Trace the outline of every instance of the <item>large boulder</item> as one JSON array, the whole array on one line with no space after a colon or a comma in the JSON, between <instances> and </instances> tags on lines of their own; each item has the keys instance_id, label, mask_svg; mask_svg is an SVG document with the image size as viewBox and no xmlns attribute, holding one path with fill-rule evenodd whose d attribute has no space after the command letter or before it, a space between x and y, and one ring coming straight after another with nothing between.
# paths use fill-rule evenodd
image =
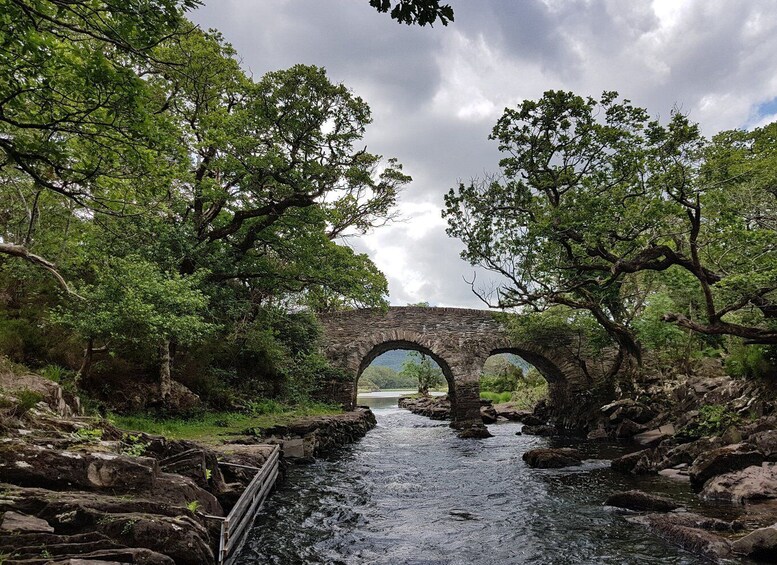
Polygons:
<instances>
[{"instance_id":1,"label":"large boulder","mask_svg":"<svg viewBox=\"0 0 777 565\"><path fill-rule=\"evenodd\" d=\"M464 439L485 439L493 437L486 426L482 424L474 424L472 425L466 425L459 428L458 437Z\"/></svg>"},{"instance_id":2,"label":"large boulder","mask_svg":"<svg viewBox=\"0 0 777 565\"><path fill-rule=\"evenodd\" d=\"M707 481L713 477L727 473L744 469L748 467L761 464L764 460L764 456L746 444L734 444L705 452L701 453L693 462L689 470L689 474L692 487L698 491L702 488Z\"/></svg>"},{"instance_id":3,"label":"large boulder","mask_svg":"<svg viewBox=\"0 0 777 565\"><path fill-rule=\"evenodd\" d=\"M615 431L615 437L619 439L627 439L644 432L647 431L647 427L643 424L639 424L627 418L622 420Z\"/></svg>"},{"instance_id":4,"label":"large boulder","mask_svg":"<svg viewBox=\"0 0 777 565\"><path fill-rule=\"evenodd\" d=\"M545 420L542 419L529 410L521 409L516 408L514 404L510 403L502 403L493 405L497 415L511 421L515 421L530 425L541 425L545 424Z\"/></svg>"},{"instance_id":5,"label":"large boulder","mask_svg":"<svg viewBox=\"0 0 777 565\"><path fill-rule=\"evenodd\" d=\"M489 400L488 404L481 405L480 410L482 420L484 424L491 424L496 423L499 415Z\"/></svg>"},{"instance_id":6,"label":"large boulder","mask_svg":"<svg viewBox=\"0 0 777 565\"><path fill-rule=\"evenodd\" d=\"M607 499L604 505L638 511L665 512L677 509L681 506L671 499L637 490L631 490L612 494Z\"/></svg>"},{"instance_id":7,"label":"large boulder","mask_svg":"<svg viewBox=\"0 0 777 565\"><path fill-rule=\"evenodd\" d=\"M656 412L647 406L630 399L621 399L613 402L604 406L600 409L603 415L607 416L612 424L616 425L626 419L631 420L639 424L644 424L650 421L656 416Z\"/></svg>"},{"instance_id":8,"label":"large boulder","mask_svg":"<svg viewBox=\"0 0 777 565\"><path fill-rule=\"evenodd\" d=\"M97 452L73 451L50 449L46 447L18 442L0 443L0 473L4 481L23 486L41 487L55 489L67 489L78 488L90 490L103 490L120 493L127 493L135 491L151 491L159 470L156 459Z\"/></svg>"},{"instance_id":9,"label":"large boulder","mask_svg":"<svg viewBox=\"0 0 777 565\"><path fill-rule=\"evenodd\" d=\"M694 441L678 445L670 448L661 459L657 465L657 469L663 469L685 465L690 466L702 453L714 450L723 446L723 441L719 438L704 437Z\"/></svg>"},{"instance_id":10,"label":"large boulder","mask_svg":"<svg viewBox=\"0 0 777 565\"><path fill-rule=\"evenodd\" d=\"M755 433L748 438L748 443L754 447L758 451L769 461L777 461L777 429Z\"/></svg>"},{"instance_id":11,"label":"large boulder","mask_svg":"<svg viewBox=\"0 0 777 565\"><path fill-rule=\"evenodd\" d=\"M733 542L731 546L733 552L761 562L777 563L777 523L767 527L758 529Z\"/></svg>"},{"instance_id":12,"label":"large boulder","mask_svg":"<svg viewBox=\"0 0 777 565\"><path fill-rule=\"evenodd\" d=\"M765 463L759 466L751 466L744 469L724 474L711 478L704 486L701 492L701 497L707 500L740 503L751 501L769 499L777 499L777 463Z\"/></svg>"},{"instance_id":13,"label":"large boulder","mask_svg":"<svg viewBox=\"0 0 777 565\"><path fill-rule=\"evenodd\" d=\"M632 437L633 441L645 447L655 447L663 441L672 437L675 433L675 427L671 424L667 424L654 429L643 432Z\"/></svg>"},{"instance_id":14,"label":"large boulder","mask_svg":"<svg viewBox=\"0 0 777 565\"><path fill-rule=\"evenodd\" d=\"M582 456L579 451L571 448L539 448L525 452L522 457L528 466L536 468L560 468L572 466L578 466L582 464Z\"/></svg>"},{"instance_id":15,"label":"large boulder","mask_svg":"<svg viewBox=\"0 0 777 565\"><path fill-rule=\"evenodd\" d=\"M145 548L172 557L177 565L215 565L214 553L209 546L207 532L200 524L185 516L173 518L150 515L127 514L123 515L112 515L107 519L97 520L94 527L98 532L127 546Z\"/></svg>"}]
</instances>

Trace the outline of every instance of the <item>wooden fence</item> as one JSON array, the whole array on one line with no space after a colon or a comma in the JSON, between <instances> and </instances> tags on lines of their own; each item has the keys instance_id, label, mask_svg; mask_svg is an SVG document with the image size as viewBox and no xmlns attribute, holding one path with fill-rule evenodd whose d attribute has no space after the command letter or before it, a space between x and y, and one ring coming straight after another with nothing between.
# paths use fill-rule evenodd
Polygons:
<instances>
[{"instance_id":1,"label":"wooden fence","mask_svg":"<svg viewBox=\"0 0 777 565\"><path fill-rule=\"evenodd\" d=\"M275 483L279 472L279 463L280 447L276 445L261 468L225 463L219 465L256 470L256 474L226 518L218 518L221 522L221 527L218 560L219 565L231 565L259 509Z\"/></svg>"}]
</instances>

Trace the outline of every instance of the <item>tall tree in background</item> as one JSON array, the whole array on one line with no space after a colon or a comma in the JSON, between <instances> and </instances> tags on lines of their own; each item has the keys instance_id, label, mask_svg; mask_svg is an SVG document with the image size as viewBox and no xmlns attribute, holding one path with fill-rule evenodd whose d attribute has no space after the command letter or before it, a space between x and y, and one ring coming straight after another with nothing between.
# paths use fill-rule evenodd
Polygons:
<instances>
[{"instance_id":1,"label":"tall tree in background","mask_svg":"<svg viewBox=\"0 0 777 565\"><path fill-rule=\"evenodd\" d=\"M445 381L442 371L438 365L426 354L413 351L408 353L400 372L401 376L418 381L418 392L423 395L428 395L430 388L436 387L442 385Z\"/></svg>"}]
</instances>

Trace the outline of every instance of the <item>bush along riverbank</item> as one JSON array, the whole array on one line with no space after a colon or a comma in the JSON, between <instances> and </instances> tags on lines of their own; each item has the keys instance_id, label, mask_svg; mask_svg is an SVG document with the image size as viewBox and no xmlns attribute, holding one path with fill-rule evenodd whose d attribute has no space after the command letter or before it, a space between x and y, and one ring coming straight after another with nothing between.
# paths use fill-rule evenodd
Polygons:
<instances>
[{"instance_id":1,"label":"bush along riverbank","mask_svg":"<svg viewBox=\"0 0 777 565\"><path fill-rule=\"evenodd\" d=\"M226 516L255 474L251 468L260 468L278 443L289 460L305 460L359 438L376 423L371 412L365 409L350 413L310 415L296 421L277 420L282 424L272 427L270 419L259 420L264 426L249 428L219 439L200 428L196 432L204 441L168 438L139 431L121 430L105 419L81 416L77 399L65 393L58 384L37 375L3 372L0 376L0 560L4 565L74 563L71 559L92 560L87 562L134 563L152 565L207 565L216 563L221 521L211 518Z\"/></svg>"},{"instance_id":2,"label":"bush along riverbank","mask_svg":"<svg viewBox=\"0 0 777 565\"><path fill-rule=\"evenodd\" d=\"M684 483L689 491L697 496L705 515L688 511L680 502L639 491L616 493L603 503L625 510L624 519L649 528L662 538L712 561L743 557L762 562L777 562L777 404L774 387L768 383L734 378L725 374L720 364L708 358L694 372L665 375L645 373L622 390L616 399L595 409L586 419L591 423L585 435L590 442L618 442L631 448L627 454L611 461L612 472L646 477L645 484L650 484L649 475L658 475ZM485 424L508 420L524 422L521 434L559 436L566 430L554 424L546 403L540 402L532 412L482 399L481 414ZM583 457L579 451L567 448L540 448L523 453L524 464L538 468L557 468L581 465ZM414 397L400 400L400 407L434 419L449 419L451 402L445 397Z\"/></svg>"}]
</instances>

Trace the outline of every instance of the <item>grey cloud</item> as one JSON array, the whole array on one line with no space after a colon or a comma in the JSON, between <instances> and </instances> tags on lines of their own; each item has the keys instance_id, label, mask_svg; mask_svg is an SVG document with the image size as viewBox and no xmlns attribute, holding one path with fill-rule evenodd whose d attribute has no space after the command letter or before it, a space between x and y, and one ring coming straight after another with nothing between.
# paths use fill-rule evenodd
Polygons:
<instances>
[{"instance_id":1,"label":"grey cloud","mask_svg":"<svg viewBox=\"0 0 777 565\"><path fill-rule=\"evenodd\" d=\"M625 2L621 0L451 0L457 19L450 27L424 28L401 26L371 8L366 0L205 0L206 5L192 15L202 27L218 27L242 55L244 65L257 75L298 63L324 65L333 80L344 82L372 106L374 121L364 141L372 152L398 157L415 180L401 198L405 209L424 202L442 207L443 194L458 181L496 171L499 158L496 144L487 138L496 116L467 120L456 117L456 107L435 106L435 96L445 87L446 73L466 70L464 81L472 81L494 105L508 104L555 87L593 95L612 89L665 118L675 104L692 116L709 135L722 128L742 127L755 118L758 105L777 97L777 0L734 2L727 0L688 0L675 28L664 30L651 2ZM426 300L439 304L479 307L479 303L461 277L471 278L473 269L458 257L460 244L447 237L439 224L419 238L409 228L425 221L420 217L350 244L380 260L389 252L401 253L416 282L410 286L402 272L387 271L394 304ZM483 44L495 60L454 62L455 51ZM486 283L491 278L481 271L477 279ZM456 65L474 65L460 70Z\"/></svg>"}]
</instances>

